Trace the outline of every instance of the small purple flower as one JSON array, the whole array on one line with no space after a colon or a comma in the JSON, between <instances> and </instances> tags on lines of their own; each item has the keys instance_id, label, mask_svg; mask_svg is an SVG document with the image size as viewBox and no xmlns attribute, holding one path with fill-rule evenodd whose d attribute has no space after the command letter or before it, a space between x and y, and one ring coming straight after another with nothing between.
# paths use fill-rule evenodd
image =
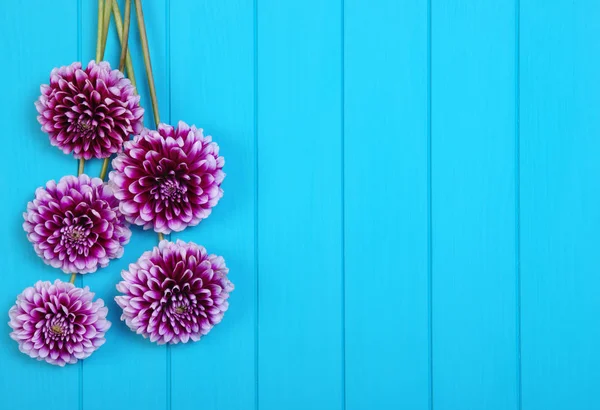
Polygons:
<instances>
[{"instance_id":1,"label":"small purple flower","mask_svg":"<svg viewBox=\"0 0 600 410\"><path fill-rule=\"evenodd\" d=\"M92 60L84 70L80 61L67 66L53 69L50 76L50 85L41 85L41 95L35 103L39 115L38 119L44 132L48 133L52 145L59 147L66 154L73 153L75 158L105 158L120 151L124 141L128 139L130 134L140 132L143 127L143 110L140 105L140 99L130 81L118 70L111 70L110 64L104 61L97 63Z\"/></svg>"},{"instance_id":2,"label":"small purple flower","mask_svg":"<svg viewBox=\"0 0 600 410\"><path fill-rule=\"evenodd\" d=\"M25 220L23 227L36 252L46 263L67 273L90 273L108 265L110 259L120 258L124 251L123 246L129 242L131 232L123 216L119 211L119 204L111 189L98 178L90 178L86 175L78 176L65 176L57 183L53 180L49 181L44 188L37 188L34 201L28 203L27 210L23 215Z\"/></svg>"},{"instance_id":3,"label":"small purple flower","mask_svg":"<svg viewBox=\"0 0 600 410\"><path fill-rule=\"evenodd\" d=\"M137 262L129 265L129 270L122 272L123 280L117 286L117 290L124 295L114 298L123 311L121 318L131 330L159 344L197 341L221 321L228 306L227 300L234 287L227 277L228 270L222 257L207 254L204 247L179 240L175 243L164 240L151 251L145 252Z\"/></svg>"},{"instance_id":4,"label":"small purple flower","mask_svg":"<svg viewBox=\"0 0 600 410\"><path fill-rule=\"evenodd\" d=\"M53 283L46 281L39 281L32 287L26 288L17 298L16 303L9 311L9 325L13 330L10 335L12 339L18 342L20 351L38 360L44 360L51 364L62 366L75 363L88 357L106 341L104 337L111 324L106 318L108 311L102 299L93 300L94 294L87 288L77 288L73 284L57 280Z\"/></svg>"},{"instance_id":5,"label":"small purple flower","mask_svg":"<svg viewBox=\"0 0 600 410\"><path fill-rule=\"evenodd\" d=\"M160 124L157 131L146 130L124 144L124 150L112 162L113 170L109 176L117 198L121 201L120 209L129 222L166 234L172 231L178 232L189 226L194 226L209 215L223 194L221 187L225 174L222 170L224 163L223 157L219 156L219 146L208 136L204 136L202 130L179 121L177 128L164 124Z\"/></svg>"}]
</instances>

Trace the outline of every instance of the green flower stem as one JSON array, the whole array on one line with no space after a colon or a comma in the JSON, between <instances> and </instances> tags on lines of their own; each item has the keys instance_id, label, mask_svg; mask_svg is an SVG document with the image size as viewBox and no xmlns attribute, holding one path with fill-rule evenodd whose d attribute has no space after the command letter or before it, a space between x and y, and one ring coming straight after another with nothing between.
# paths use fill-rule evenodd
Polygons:
<instances>
[{"instance_id":1,"label":"green flower stem","mask_svg":"<svg viewBox=\"0 0 600 410\"><path fill-rule=\"evenodd\" d=\"M99 177L103 180L105 179L110 161L110 157L108 157L103 160L103 161Z\"/></svg>"},{"instance_id":2,"label":"green flower stem","mask_svg":"<svg viewBox=\"0 0 600 410\"><path fill-rule=\"evenodd\" d=\"M123 40L122 41L121 52L119 62L119 70L123 71L125 64L128 48L128 40L130 28L131 3L131 0L126 0L125 2L124 19L124 23L122 33ZM115 4L117 0L113 0L113 4Z\"/></svg>"},{"instance_id":3,"label":"green flower stem","mask_svg":"<svg viewBox=\"0 0 600 410\"><path fill-rule=\"evenodd\" d=\"M104 0L98 0L98 10L97 31L96 54L96 62L98 63L102 57L101 52L102 42L103 30L102 19L104 7Z\"/></svg>"},{"instance_id":4,"label":"green flower stem","mask_svg":"<svg viewBox=\"0 0 600 410\"><path fill-rule=\"evenodd\" d=\"M103 60L106 47L107 40L109 27L110 23L111 9L111 0L105 0L103 9L102 18L102 30L101 45L99 57L99 61Z\"/></svg>"},{"instance_id":5,"label":"green flower stem","mask_svg":"<svg viewBox=\"0 0 600 410\"><path fill-rule=\"evenodd\" d=\"M155 122L157 127L160 122L158 106L156 93L151 63L145 24L141 1L142 0L135 0L136 13L139 29L145 67L147 75L150 94Z\"/></svg>"},{"instance_id":6,"label":"green flower stem","mask_svg":"<svg viewBox=\"0 0 600 410\"><path fill-rule=\"evenodd\" d=\"M112 8L115 19L115 23L117 30L118 37L121 43L121 47L123 48L124 40L128 40L124 36L124 29L120 11L119 7L116 0L112 0ZM134 87L136 87L136 82L130 53L127 49L125 64L127 75L131 82Z\"/></svg>"}]
</instances>

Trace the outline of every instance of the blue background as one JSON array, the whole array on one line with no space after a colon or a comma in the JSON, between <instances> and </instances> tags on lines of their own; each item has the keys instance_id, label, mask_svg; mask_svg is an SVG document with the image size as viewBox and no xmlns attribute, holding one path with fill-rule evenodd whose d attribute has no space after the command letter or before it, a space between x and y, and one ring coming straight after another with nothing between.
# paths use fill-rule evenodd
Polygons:
<instances>
[{"instance_id":1,"label":"blue background","mask_svg":"<svg viewBox=\"0 0 600 410\"><path fill-rule=\"evenodd\" d=\"M123 258L101 271L77 280L107 302L113 324L104 346L85 362L59 369L20 354L5 323L0 334L0 408L8 410L184 410L381 410L589 410L600 409L600 299L599 295L600 167L600 2L590 0L144 0L162 120L170 123L181 120L201 126L219 143L226 162L225 196L207 221L171 237L192 240L225 257L236 289L224 321L199 343L168 347L153 345L125 328L113 299L120 271L156 242L156 235L136 229ZM69 279L37 258L21 227L21 215L38 185L76 171L76 161L51 146L37 124L34 102L53 67L94 58L97 2L90 0L3 2L0 14L2 179L0 312L8 312L18 293L38 280ZM153 125L135 22L131 36L137 78L148 125ZM116 66L119 46L112 26L106 58ZM86 170L95 176L101 164L93 163Z\"/></svg>"}]
</instances>

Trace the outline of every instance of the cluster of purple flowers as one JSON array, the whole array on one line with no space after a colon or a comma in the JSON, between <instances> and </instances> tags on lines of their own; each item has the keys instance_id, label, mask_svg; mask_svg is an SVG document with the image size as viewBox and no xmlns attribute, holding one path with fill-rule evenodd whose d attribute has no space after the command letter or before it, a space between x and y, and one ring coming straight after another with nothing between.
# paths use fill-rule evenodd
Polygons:
<instances>
[{"instance_id":1,"label":"cluster of purple flowers","mask_svg":"<svg viewBox=\"0 0 600 410\"><path fill-rule=\"evenodd\" d=\"M198 224L207 217L223 195L224 163L217 144L200 129L180 122L176 127L161 123L154 131L143 127L143 110L134 87L121 71L111 69L109 63L92 61L84 68L79 62L52 70L49 84L41 86L41 95L35 104L42 130L48 134L51 144L79 159L108 158L115 153L108 182L82 174L50 181L36 190L34 199L26 205L23 227L37 255L47 264L69 274L90 274L108 265L111 259L120 258L131 236L130 223L163 234L177 232ZM123 311L121 318L130 329L158 344L197 341L221 320L228 307L228 295L234 288L227 275L228 270L222 257L208 254L204 248L191 242L161 240L157 247L145 253L122 274L122 281L115 287L120 294L114 298ZM19 344L19 350L33 358L61 366L86 358L105 342L105 334L112 324L106 319L108 310L102 299L96 299L88 287L80 288L71 283L57 280L53 283L40 281L22 292L9 312L11 336Z\"/></svg>"}]
</instances>

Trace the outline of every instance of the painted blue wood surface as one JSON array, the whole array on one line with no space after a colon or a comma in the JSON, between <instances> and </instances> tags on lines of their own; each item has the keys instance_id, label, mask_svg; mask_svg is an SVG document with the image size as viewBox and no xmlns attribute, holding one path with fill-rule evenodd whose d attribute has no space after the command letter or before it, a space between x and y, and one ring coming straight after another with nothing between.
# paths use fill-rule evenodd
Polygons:
<instances>
[{"instance_id":1,"label":"painted blue wood surface","mask_svg":"<svg viewBox=\"0 0 600 410\"><path fill-rule=\"evenodd\" d=\"M257 10L257 104L258 218L257 222L258 250L258 407L262 409L319 410L337 410L343 408L344 389L343 318L342 131L342 54L341 49L342 9L339 0L308 0L285 2L277 0L261 0Z\"/></svg>"},{"instance_id":2,"label":"painted blue wood surface","mask_svg":"<svg viewBox=\"0 0 600 410\"><path fill-rule=\"evenodd\" d=\"M226 159L225 195L208 220L170 238L193 241L226 258L235 287L225 320L199 343L169 347L154 345L130 332L119 320L120 312L113 300L121 270L156 243L156 235L136 228L123 257L98 273L77 280L106 301L112 323L105 346L81 364L59 369L21 355L4 324L0 341L0 410L127 410L322 410L591 410L600 408L597 386L600 375L600 262L599 258L600 200L595 186L600 180L600 57L600 6L596 1L470 0L145 0L144 4L162 121L195 123L218 142ZM65 276L39 261L21 228L22 213L38 185L76 171L76 162L49 145L36 120L33 104L52 67L95 58L96 1L37 1L5 3L0 14L0 72L4 80L0 103L4 146L1 208L3 261L0 311L7 312L19 291L37 281ZM148 127L153 127L136 23L132 24L131 49ZM115 66L119 49L114 31L109 38L106 58ZM97 175L101 164L91 163L85 171Z\"/></svg>"},{"instance_id":3,"label":"painted blue wood surface","mask_svg":"<svg viewBox=\"0 0 600 410\"><path fill-rule=\"evenodd\" d=\"M515 6L509 2L475 2L460 0L432 0L431 75L432 258L432 321L433 407L440 410L462 409L518 410L518 386L515 237Z\"/></svg>"},{"instance_id":4,"label":"painted blue wood surface","mask_svg":"<svg viewBox=\"0 0 600 410\"><path fill-rule=\"evenodd\" d=\"M41 3L35 8L22 4L12 3L0 13L0 46L3 58L2 76L6 78L6 88L3 94L0 120L4 126L3 145L7 147L15 142L14 148L5 148L2 187L4 199L0 216L5 233L2 237L2 285L0 289L0 309L3 313L3 331L0 340L0 394L10 397L0 405L4 409L20 408L25 409L78 409L81 404L81 366L77 365L62 368L46 366L20 353L15 342L9 337L8 310L14 303L17 295L25 288L31 286L38 280L54 281L57 277L65 275L42 263L35 254L22 229L22 215L28 201L33 200L35 189L49 180L77 172L76 162L49 145L48 138L40 138L40 131L33 102L38 98L41 84L48 81L49 71L40 65L56 66L76 61L78 57L78 3L66 0L53 3ZM55 7L61 8L61 20L65 22L54 27L54 36L62 39L60 45L56 43L51 45L41 40L47 37L47 27L48 15L54 14ZM16 33L23 33L22 39L17 38ZM20 17L27 14L27 20Z\"/></svg>"},{"instance_id":5,"label":"painted blue wood surface","mask_svg":"<svg viewBox=\"0 0 600 410\"><path fill-rule=\"evenodd\" d=\"M600 139L600 117L596 114L600 103L600 45L593 39L600 35L600 3L593 1L568 1L542 2L528 0L521 3L521 245L522 297L522 394L523 409L600 409L597 382L600 378L600 333L599 262L598 254L600 218L597 183L600 179Z\"/></svg>"},{"instance_id":6,"label":"painted blue wood surface","mask_svg":"<svg viewBox=\"0 0 600 410\"><path fill-rule=\"evenodd\" d=\"M422 0L402 1L388 0L367 8L362 0L347 0L345 4L344 124L345 252L346 408L350 410L388 408L423 410L429 409L428 211L428 36L427 2Z\"/></svg>"},{"instance_id":7,"label":"painted blue wood surface","mask_svg":"<svg viewBox=\"0 0 600 410\"><path fill-rule=\"evenodd\" d=\"M173 239L193 241L206 247L209 253L223 255L230 270L229 276L236 288L230 297L230 307L222 324L214 328L209 337L204 338L201 350L192 344L171 349L171 401L173 410L187 410L194 404L199 409L253 409L256 401L255 342L256 306L255 267L255 159L253 3L249 0L219 2L199 0L194 2L171 1L170 20L170 68L171 122L182 120L200 127L218 143L226 162L224 169L227 175L223 184L224 195L210 217L195 227L173 235ZM195 37L203 41L189 41Z\"/></svg>"},{"instance_id":8,"label":"painted blue wood surface","mask_svg":"<svg viewBox=\"0 0 600 410\"><path fill-rule=\"evenodd\" d=\"M120 310L114 300L116 294L115 283L120 280L120 272L158 242L156 235L135 226L132 236L132 240L126 247L124 256L96 274L83 277L82 282L106 302L109 309L109 318L113 325L107 337L107 342L102 348L111 359L106 361L99 355L94 355L83 363L82 370L81 391L83 408L93 410L141 408L151 410L165 409L168 403L167 347L153 345L132 332L120 321ZM169 104L166 77L168 60L159 56L165 56L166 19L164 15L165 1L154 0L145 4L144 11L149 39L152 43L153 70L156 80L160 111L162 116L168 114ZM146 77L144 71L138 32L134 14L132 14L131 51L136 74L137 86L142 99L141 103L146 110L144 122L147 127L154 127ZM95 58L96 36L93 29L97 23L97 1L83 1L81 12L82 59L87 60ZM114 66L118 66L120 47L113 20L104 58ZM96 161L86 166L86 173L97 176L102 162ZM136 396L131 391L151 391L152 394ZM114 373L119 377L108 377Z\"/></svg>"}]
</instances>

